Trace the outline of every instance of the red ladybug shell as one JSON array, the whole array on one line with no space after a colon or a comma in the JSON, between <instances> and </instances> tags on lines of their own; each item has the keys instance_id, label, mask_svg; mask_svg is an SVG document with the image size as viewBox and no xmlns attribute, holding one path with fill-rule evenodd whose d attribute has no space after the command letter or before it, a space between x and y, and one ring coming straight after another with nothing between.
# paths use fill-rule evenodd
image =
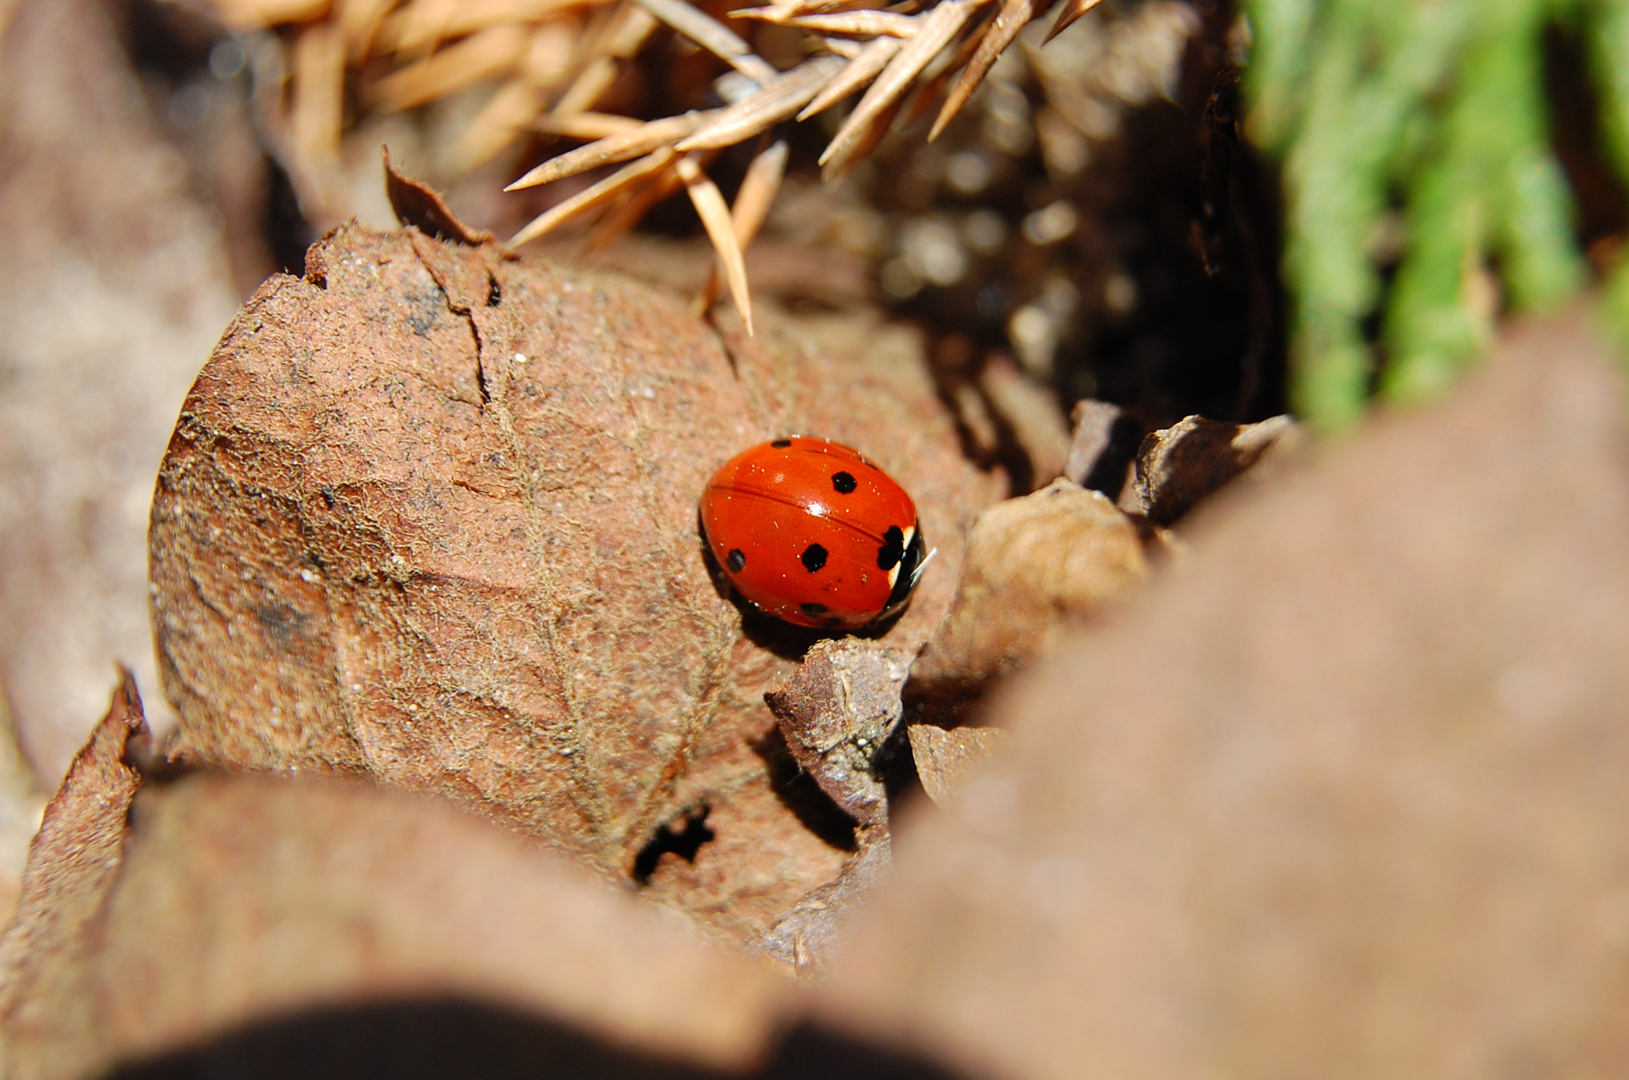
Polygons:
<instances>
[{"instance_id":1,"label":"red ladybug shell","mask_svg":"<svg viewBox=\"0 0 1629 1080\"><path fill-rule=\"evenodd\" d=\"M709 480L700 502L701 521L712 554L741 595L757 607L791 623L808 627L856 629L904 608L922 570L922 537L913 501L893 479L853 448L818 438L791 436L753 447L729 461Z\"/></svg>"}]
</instances>

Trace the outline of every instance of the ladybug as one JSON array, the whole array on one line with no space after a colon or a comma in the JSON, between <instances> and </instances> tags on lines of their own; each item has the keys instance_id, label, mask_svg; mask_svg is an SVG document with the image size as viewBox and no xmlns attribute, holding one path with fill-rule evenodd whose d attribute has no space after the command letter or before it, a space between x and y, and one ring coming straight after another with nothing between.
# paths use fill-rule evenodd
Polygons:
<instances>
[{"instance_id":1,"label":"ladybug","mask_svg":"<svg viewBox=\"0 0 1629 1080\"><path fill-rule=\"evenodd\" d=\"M906 606L924 568L923 540L914 503L901 486L857 450L825 439L799 436L778 439L748 449L722 466L709 481L700 499L700 518L707 543L718 564L741 595L758 608L795 625L831 629L856 629L895 614Z\"/></svg>"}]
</instances>

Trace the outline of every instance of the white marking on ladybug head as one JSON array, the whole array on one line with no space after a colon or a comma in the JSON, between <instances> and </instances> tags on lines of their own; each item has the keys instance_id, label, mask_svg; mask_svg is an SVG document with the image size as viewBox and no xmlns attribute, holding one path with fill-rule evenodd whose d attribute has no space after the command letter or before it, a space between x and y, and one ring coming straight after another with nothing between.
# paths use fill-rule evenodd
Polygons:
<instances>
[{"instance_id":1,"label":"white marking on ladybug head","mask_svg":"<svg viewBox=\"0 0 1629 1080\"><path fill-rule=\"evenodd\" d=\"M905 561L905 553L909 552L911 544L916 532L916 526L912 525L904 530L902 543L900 549L900 558L888 572L888 583L891 591L895 585L901 568ZM913 588L916 579L920 574L919 568L913 576Z\"/></svg>"}]
</instances>

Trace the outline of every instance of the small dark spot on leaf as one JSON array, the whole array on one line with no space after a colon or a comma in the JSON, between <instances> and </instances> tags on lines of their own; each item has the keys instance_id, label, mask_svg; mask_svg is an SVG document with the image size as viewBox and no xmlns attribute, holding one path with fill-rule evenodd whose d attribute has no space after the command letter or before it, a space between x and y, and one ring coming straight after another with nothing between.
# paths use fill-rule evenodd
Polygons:
<instances>
[{"instance_id":1,"label":"small dark spot on leaf","mask_svg":"<svg viewBox=\"0 0 1629 1080\"><path fill-rule=\"evenodd\" d=\"M854 492L857 487L857 481L851 474L845 471L841 471L833 475L832 479L833 487L838 493L847 494Z\"/></svg>"},{"instance_id":2,"label":"small dark spot on leaf","mask_svg":"<svg viewBox=\"0 0 1629 1080\"><path fill-rule=\"evenodd\" d=\"M502 287L496 278L489 276L489 289L486 303L488 307L499 307L502 301Z\"/></svg>"},{"instance_id":3,"label":"small dark spot on leaf","mask_svg":"<svg viewBox=\"0 0 1629 1080\"><path fill-rule=\"evenodd\" d=\"M428 336L430 330L435 326L447 304L445 293L436 285L432 283L429 288L422 292L414 294L408 294L404 298L411 306L406 313L408 325L418 336Z\"/></svg>"},{"instance_id":4,"label":"small dark spot on leaf","mask_svg":"<svg viewBox=\"0 0 1629 1080\"><path fill-rule=\"evenodd\" d=\"M826 563L829 554L824 547L817 543L808 546L800 557L800 561L810 573L818 572Z\"/></svg>"}]
</instances>

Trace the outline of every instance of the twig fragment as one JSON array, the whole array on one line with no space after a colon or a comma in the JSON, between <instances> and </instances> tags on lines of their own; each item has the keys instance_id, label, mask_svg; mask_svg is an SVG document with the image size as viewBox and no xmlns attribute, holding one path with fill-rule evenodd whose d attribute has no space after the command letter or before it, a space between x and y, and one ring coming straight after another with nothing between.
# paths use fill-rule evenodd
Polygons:
<instances>
[{"instance_id":1,"label":"twig fragment","mask_svg":"<svg viewBox=\"0 0 1629 1080\"><path fill-rule=\"evenodd\" d=\"M716 185L704 173L694 157L688 155L678 159L675 167L679 177L683 182L722 264L733 301L750 336L754 334L750 299L741 245L737 242L729 209Z\"/></svg>"}]
</instances>

